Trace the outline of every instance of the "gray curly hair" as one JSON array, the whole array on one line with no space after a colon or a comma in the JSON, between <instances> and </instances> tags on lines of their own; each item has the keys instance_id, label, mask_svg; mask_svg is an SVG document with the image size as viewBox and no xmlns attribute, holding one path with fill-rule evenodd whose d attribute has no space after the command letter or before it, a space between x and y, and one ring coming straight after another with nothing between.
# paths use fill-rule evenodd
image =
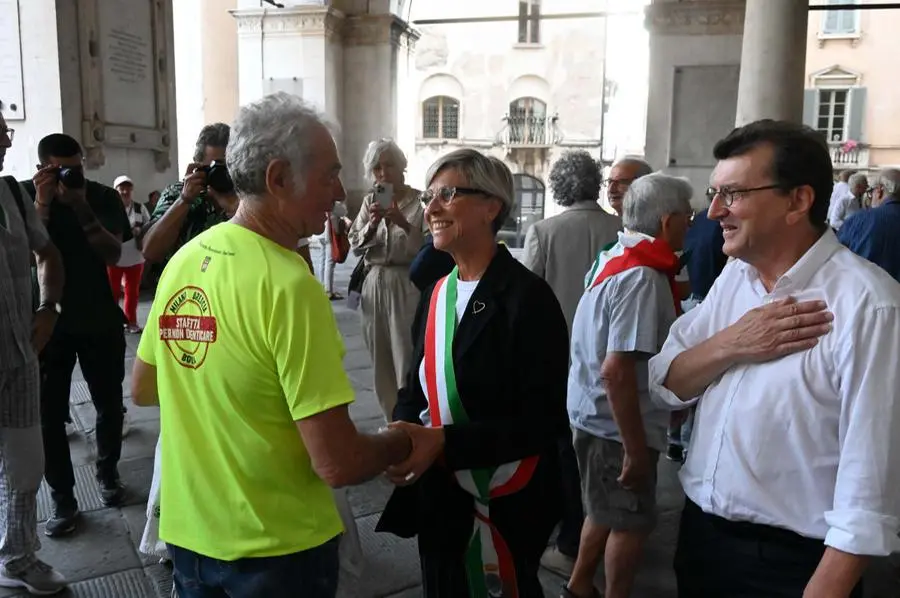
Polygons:
<instances>
[{"instance_id":1,"label":"gray curly hair","mask_svg":"<svg viewBox=\"0 0 900 598\"><path fill-rule=\"evenodd\" d=\"M549 175L548 180L555 201L560 205L566 207L578 202L594 201L598 200L603 177L599 164L587 151L582 150L566 151L554 164Z\"/></svg>"}]
</instances>

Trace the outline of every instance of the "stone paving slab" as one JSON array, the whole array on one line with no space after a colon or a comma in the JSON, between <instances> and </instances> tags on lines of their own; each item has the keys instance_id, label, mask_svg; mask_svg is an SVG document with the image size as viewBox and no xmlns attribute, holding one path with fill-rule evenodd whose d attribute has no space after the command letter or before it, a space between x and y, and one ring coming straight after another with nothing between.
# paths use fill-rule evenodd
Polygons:
<instances>
[{"instance_id":1,"label":"stone paving slab","mask_svg":"<svg viewBox=\"0 0 900 598\"><path fill-rule=\"evenodd\" d=\"M92 579L132 569L139 569L142 565L133 548L126 522L118 509L105 509L97 511L83 513L79 519L77 533L67 537L55 539L46 538L43 534L44 530L43 524L39 525L42 547L40 553L41 558L59 568L70 581L74 582Z\"/></svg>"},{"instance_id":2,"label":"stone paving slab","mask_svg":"<svg viewBox=\"0 0 900 598\"><path fill-rule=\"evenodd\" d=\"M381 513L357 518L357 527L366 557L364 569L360 577L346 594L348 598L381 598L419 585L419 562L417 546L414 540L401 539L391 534L377 533L374 530Z\"/></svg>"}]
</instances>

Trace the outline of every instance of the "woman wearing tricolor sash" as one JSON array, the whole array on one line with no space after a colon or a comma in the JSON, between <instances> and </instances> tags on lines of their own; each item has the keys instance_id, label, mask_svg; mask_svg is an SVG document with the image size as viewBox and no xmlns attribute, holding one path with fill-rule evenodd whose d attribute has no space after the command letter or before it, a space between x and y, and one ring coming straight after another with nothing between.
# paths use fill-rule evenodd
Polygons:
<instances>
[{"instance_id":1,"label":"woman wearing tricolor sash","mask_svg":"<svg viewBox=\"0 0 900 598\"><path fill-rule=\"evenodd\" d=\"M407 431L415 447L409 459L386 472L397 486L377 528L404 537L417 536L426 598L543 598L537 574L541 555L561 512L562 494L556 441L567 430L566 397L568 334L564 316L551 288L512 257L494 238L513 207L513 178L508 168L499 160L465 148L443 156L428 170L425 218L436 249L452 254L457 268L422 293L413 327L413 363L393 414L394 425Z\"/></svg>"}]
</instances>

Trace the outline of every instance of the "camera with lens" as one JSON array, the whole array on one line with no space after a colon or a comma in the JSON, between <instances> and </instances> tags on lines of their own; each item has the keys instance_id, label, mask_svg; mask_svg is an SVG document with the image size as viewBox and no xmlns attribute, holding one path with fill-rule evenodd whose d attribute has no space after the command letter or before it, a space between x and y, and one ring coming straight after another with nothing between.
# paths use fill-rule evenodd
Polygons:
<instances>
[{"instance_id":1,"label":"camera with lens","mask_svg":"<svg viewBox=\"0 0 900 598\"><path fill-rule=\"evenodd\" d=\"M63 184L67 189L81 189L85 187L86 181L82 168L60 167L57 171L57 180Z\"/></svg>"},{"instance_id":2,"label":"camera with lens","mask_svg":"<svg viewBox=\"0 0 900 598\"><path fill-rule=\"evenodd\" d=\"M213 161L207 166L200 167L199 170L206 173L207 186L218 193L225 194L234 192L234 185L224 161Z\"/></svg>"}]
</instances>

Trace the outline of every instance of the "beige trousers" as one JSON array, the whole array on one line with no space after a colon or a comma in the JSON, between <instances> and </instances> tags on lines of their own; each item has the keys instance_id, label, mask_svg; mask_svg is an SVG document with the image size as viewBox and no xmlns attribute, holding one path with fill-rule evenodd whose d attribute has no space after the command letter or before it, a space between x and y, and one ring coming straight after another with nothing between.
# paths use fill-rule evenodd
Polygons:
<instances>
[{"instance_id":1,"label":"beige trousers","mask_svg":"<svg viewBox=\"0 0 900 598\"><path fill-rule=\"evenodd\" d=\"M399 389L403 387L411 364L412 346L411 329L420 293L410 281L407 266L373 266L362 285L361 306L363 337L373 362L375 392L387 421L391 421Z\"/></svg>"}]
</instances>

